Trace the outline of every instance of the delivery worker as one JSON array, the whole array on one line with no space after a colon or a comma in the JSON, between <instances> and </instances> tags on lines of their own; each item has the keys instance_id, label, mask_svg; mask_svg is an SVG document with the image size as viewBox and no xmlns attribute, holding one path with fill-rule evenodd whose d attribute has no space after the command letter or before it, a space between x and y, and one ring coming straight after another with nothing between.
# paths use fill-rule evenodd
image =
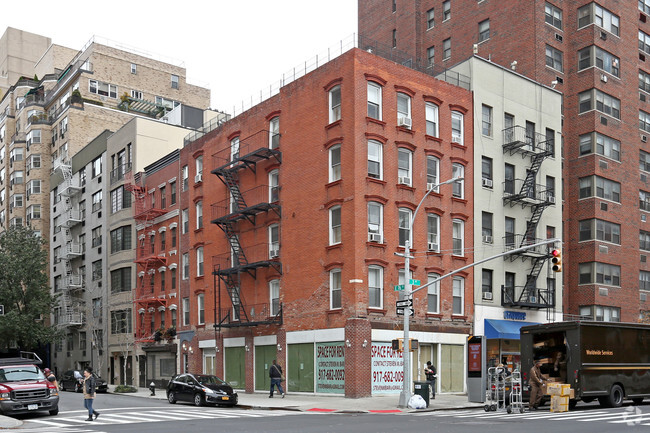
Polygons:
<instances>
[{"instance_id":1,"label":"delivery worker","mask_svg":"<svg viewBox=\"0 0 650 433\"><path fill-rule=\"evenodd\" d=\"M542 364L540 359L538 358L534 360L534 364L530 371L529 376L530 393L529 402L529 409L533 410L537 410L540 403L544 394L543 393L542 389L544 381L540 368Z\"/></svg>"}]
</instances>

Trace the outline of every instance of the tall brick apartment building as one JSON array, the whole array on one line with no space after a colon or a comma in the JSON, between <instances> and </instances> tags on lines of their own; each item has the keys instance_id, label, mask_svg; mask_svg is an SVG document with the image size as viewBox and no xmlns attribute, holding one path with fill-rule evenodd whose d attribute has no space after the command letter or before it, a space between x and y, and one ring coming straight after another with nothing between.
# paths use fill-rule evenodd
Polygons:
<instances>
[{"instance_id":1,"label":"tall brick apartment building","mask_svg":"<svg viewBox=\"0 0 650 433\"><path fill-rule=\"evenodd\" d=\"M563 92L564 224L564 260L565 312L607 321L629 321L646 320L650 306L647 301L650 279L647 257L650 246L650 225L647 220L650 209L650 185L647 180L650 169L650 151L647 138L650 131L650 74L647 64L650 54L650 1L638 1L638 8L622 7L618 1L489 1L459 0L403 1L359 0L359 36L375 39L412 54L420 65L441 71L468 58L476 51L479 55Z\"/></svg>"},{"instance_id":2,"label":"tall brick apartment building","mask_svg":"<svg viewBox=\"0 0 650 433\"><path fill-rule=\"evenodd\" d=\"M288 392L340 393L350 397L401 391L402 356L390 348L390 340L402 336L402 316L396 316L394 286L404 282L404 261L394 253L401 252L408 237L413 243L410 277L424 281L472 262L473 142L472 96L469 91L358 49L352 49L303 77L282 87L279 93L206 134L190 136L180 154L179 193L179 278L177 335L181 370L214 372L245 391L268 390L268 367L274 358L286 369ZM473 273L467 271L416 294L410 334L420 342L420 349L414 353L414 376L418 378L426 361L431 360L438 366L440 391L464 391L465 338L470 334L473 312ZM426 199L410 234L408 222L428 188L464 171L464 182L442 186ZM141 188L156 195L159 178ZM153 316L152 329L160 328L159 316ZM152 297L160 293L155 282Z\"/></svg>"}]
</instances>

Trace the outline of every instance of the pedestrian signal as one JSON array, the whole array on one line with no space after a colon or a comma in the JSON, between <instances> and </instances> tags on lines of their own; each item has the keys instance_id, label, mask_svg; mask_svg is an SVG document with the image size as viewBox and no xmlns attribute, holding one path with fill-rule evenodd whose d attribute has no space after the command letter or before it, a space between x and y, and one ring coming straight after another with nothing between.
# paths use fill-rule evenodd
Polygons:
<instances>
[{"instance_id":1,"label":"pedestrian signal","mask_svg":"<svg viewBox=\"0 0 650 433\"><path fill-rule=\"evenodd\" d=\"M395 351L402 352L403 350L403 339L393 339L392 342L392 349Z\"/></svg>"},{"instance_id":2,"label":"pedestrian signal","mask_svg":"<svg viewBox=\"0 0 650 433\"><path fill-rule=\"evenodd\" d=\"M551 261L552 267L551 269L555 272L561 272L562 268L562 252L558 249L554 249L551 253Z\"/></svg>"}]
</instances>

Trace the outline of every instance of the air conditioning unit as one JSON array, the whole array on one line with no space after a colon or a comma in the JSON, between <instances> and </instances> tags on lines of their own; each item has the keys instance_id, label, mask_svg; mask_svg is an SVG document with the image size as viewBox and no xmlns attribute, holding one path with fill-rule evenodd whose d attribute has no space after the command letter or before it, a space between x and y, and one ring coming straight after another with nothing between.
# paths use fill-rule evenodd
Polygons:
<instances>
[{"instance_id":1,"label":"air conditioning unit","mask_svg":"<svg viewBox=\"0 0 650 433\"><path fill-rule=\"evenodd\" d=\"M491 292L483 292L482 294L482 298L485 300L492 300L493 298L493 293Z\"/></svg>"},{"instance_id":2,"label":"air conditioning unit","mask_svg":"<svg viewBox=\"0 0 650 433\"><path fill-rule=\"evenodd\" d=\"M434 189L437 187L437 184L433 183L427 183L427 191Z\"/></svg>"},{"instance_id":3,"label":"air conditioning unit","mask_svg":"<svg viewBox=\"0 0 650 433\"><path fill-rule=\"evenodd\" d=\"M483 243L493 244L493 237L490 235L485 235L482 237Z\"/></svg>"},{"instance_id":4,"label":"air conditioning unit","mask_svg":"<svg viewBox=\"0 0 650 433\"><path fill-rule=\"evenodd\" d=\"M452 142L457 143L461 143L461 138L460 136L452 135Z\"/></svg>"},{"instance_id":5,"label":"air conditioning unit","mask_svg":"<svg viewBox=\"0 0 650 433\"><path fill-rule=\"evenodd\" d=\"M428 242L428 250L431 251L437 251L438 249L438 244L433 242Z\"/></svg>"},{"instance_id":6,"label":"air conditioning unit","mask_svg":"<svg viewBox=\"0 0 650 433\"><path fill-rule=\"evenodd\" d=\"M493 186L493 181L492 179L482 178L482 185L483 187L492 188Z\"/></svg>"},{"instance_id":7,"label":"air conditioning unit","mask_svg":"<svg viewBox=\"0 0 650 433\"><path fill-rule=\"evenodd\" d=\"M641 141L645 143L646 141L647 143L647 136L645 135L641 135Z\"/></svg>"},{"instance_id":8,"label":"air conditioning unit","mask_svg":"<svg viewBox=\"0 0 650 433\"><path fill-rule=\"evenodd\" d=\"M195 177L195 183L198 183L202 182L202 173L198 173Z\"/></svg>"},{"instance_id":9,"label":"air conditioning unit","mask_svg":"<svg viewBox=\"0 0 650 433\"><path fill-rule=\"evenodd\" d=\"M405 177L398 177L398 184L409 185L410 187L411 183L411 178Z\"/></svg>"},{"instance_id":10,"label":"air conditioning unit","mask_svg":"<svg viewBox=\"0 0 650 433\"><path fill-rule=\"evenodd\" d=\"M269 253L270 258L278 258L279 256L279 250L277 249L273 249L275 250L270 250Z\"/></svg>"},{"instance_id":11,"label":"air conditioning unit","mask_svg":"<svg viewBox=\"0 0 650 433\"><path fill-rule=\"evenodd\" d=\"M555 202L555 196L551 195L548 195L547 198L547 202L554 204L555 204L556 200Z\"/></svg>"},{"instance_id":12,"label":"air conditioning unit","mask_svg":"<svg viewBox=\"0 0 650 433\"><path fill-rule=\"evenodd\" d=\"M368 236L368 241L371 242L381 243L382 241L382 235L378 233L369 233Z\"/></svg>"},{"instance_id":13,"label":"air conditioning unit","mask_svg":"<svg viewBox=\"0 0 650 433\"><path fill-rule=\"evenodd\" d=\"M608 77L604 74L601 74L600 78L602 82L606 83L608 81Z\"/></svg>"},{"instance_id":14,"label":"air conditioning unit","mask_svg":"<svg viewBox=\"0 0 650 433\"><path fill-rule=\"evenodd\" d=\"M404 127L410 129L412 126L412 119L409 117L399 117L398 120L398 126Z\"/></svg>"}]
</instances>

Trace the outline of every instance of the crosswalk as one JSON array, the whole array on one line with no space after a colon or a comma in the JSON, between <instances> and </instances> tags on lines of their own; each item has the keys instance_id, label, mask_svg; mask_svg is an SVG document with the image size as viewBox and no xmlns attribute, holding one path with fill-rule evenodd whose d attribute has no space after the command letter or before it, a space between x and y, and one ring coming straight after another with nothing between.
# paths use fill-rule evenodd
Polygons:
<instances>
[{"instance_id":1,"label":"crosswalk","mask_svg":"<svg viewBox=\"0 0 650 433\"><path fill-rule=\"evenodd\" d=\"M246 418L255 418L285 416L300 413L295 411L242 410L234 409L230 410L214 409L189 408L167 409L156 412L149 410L104 409L96 420L91 422L85 421L87 411L77 411L66 413L61 413L54 417L34 418L27 421L24 428L19 431L23 433L66 433L71 432L78 433L92 431L97 433L97 425L104 425L144 423L170 421L177 421L205 419ZM92 425L92 430L86 429Z\"/></svg>"},{"instance_id":2,"label":"crosswalk","mask_svg":"<svg viewBox=\"0 0 650 433\"><path fill-rule=\"evenodd\" d=\"M579 410L559 413L555 413L544 410L533 412L515 413L509 414L505 412L487 412L475 409L410 413L409 415L424 417L430 417L443 418L450 417L458 420L469 419L480 419L488 422L491 420L504 420L511 419L520 421L522 420L591 422L606 423L622 425L637 426L639 425L650 426L650 406L628 406L622 408Z\"/></svg>"}]
</instances>

